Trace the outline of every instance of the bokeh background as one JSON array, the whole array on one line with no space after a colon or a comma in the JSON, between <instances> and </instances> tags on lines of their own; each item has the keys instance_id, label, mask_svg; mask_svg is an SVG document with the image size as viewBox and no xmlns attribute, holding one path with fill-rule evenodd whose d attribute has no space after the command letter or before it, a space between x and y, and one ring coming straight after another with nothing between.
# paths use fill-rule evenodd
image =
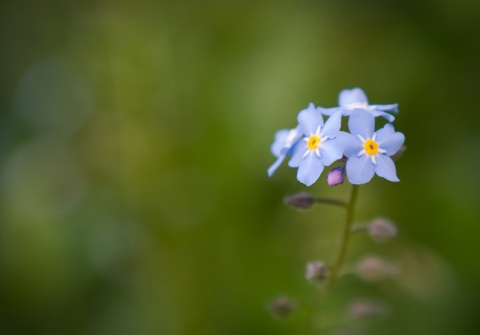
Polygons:
<instances>
[{"instance_id":1,"label":"bokeh background","mask_svg":"<svg viewBox=\"0 0 480 335\"><path fill-rule=\"evenodd\" d=\"M480 107L480 2L467 0L365 1L176 1L54 1L2 0L0 7L0 334L301 334L309 317L301 306L311 303L316 289L303 278L306 261L333 258L344 217L343 210L320 205L303 213L284 206L283 196L306 190L320 196L348 199L349 183L330 189L322 178L308 189L295 180L295 170L283 165L271 179L265 171L274 160L269 151L276 129L295 127L297 113L311 102L324 107L336 106L338 93L344 88L363 87L371 103L400 103L396 129L405 133L408 150L396 164L401 183L390 183L378 177L360 189L357 219L362 222L378 216L390 217L399 226L399 237L388 244L373 243L366 235L354 236L348 257L347 269L366 254L378 254L400 264L399 278L377 284L366 284L351 275L339 283L326 318L332 332L337 326L377 334L480 334L480 205ZM368 325L352 325L343 311L357 297L372 297L388 303L390 315ZM265 305L279 294L289 295L300 308L287 321L274 320Z\"/></svg>"}]
</instances>

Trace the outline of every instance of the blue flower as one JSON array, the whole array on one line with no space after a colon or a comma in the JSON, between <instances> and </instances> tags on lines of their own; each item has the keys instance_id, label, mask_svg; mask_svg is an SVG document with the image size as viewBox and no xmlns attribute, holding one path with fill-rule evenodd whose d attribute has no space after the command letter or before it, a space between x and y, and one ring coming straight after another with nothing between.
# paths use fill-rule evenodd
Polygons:
<instances>
[{"instance_id":1,"label":"blue flower","mask_svg":"<svg viewBox=\"0 0 480 335\"><path fill-rule=\"evenodd\" d=\"M307 109L302 110L298 115L299 129L303 137L293 149L292 157L289 162L289 166L294 167L298 167L297 175L297 179L304 184L308 186L312 185L320 176L325 166L328 166L343 156L343 149L341 144L336 138L341 126L341 113L335 113L324 123L323 117L320 111L311 103Z\"/></svg>"},{"instance_id":2,"label":"blue flower","mask_svg":"<svg viewBox=\"0 0 480 335\"><path fill-rule=\"evenodd\" d=\"M348 116L354 114L356 110L362 109L372 114L374 117L381 116L385 118L390 122L394 122L395 118L394 116L385 112L398 112L398 104L376 105L369 105L367 97L363 90L359 88L354 88L352 89L345 89L341 91L338 98L340 109L343 111L343 115ZM322 113L326 115L331 115L338 109L332 108L327 109L323 109Z\"/></svg>"},{"instance_id":3,"label":"blue flower","mask_svg":"<svg viewBox=\"0 0 480 335\"><path fill-rule=\"evenodd\" d=\"M274 137L274 141L271 147L271 152L277 159L269 168L267 172L270 178L286 157L287 155L291 154L292 148L298 141L301 137L301 133L299 132L298 127L293 129L282 129L276 132Z\"/></svg>"},{"instance_id":4,"label":"blue flower","mask_svg":"<svg viewBox=\"0 0 480 335\"><path fill-rule=\"evenodd\" d=\"M350 116L348 124L351 133L340 132L338 136L344 147L344 154L348 159L346 166L346 170L349 181L353 184L363 184L369 182L373 177L375 173L379 176L394 182L398 182L395 165L390 156L394 155L403 145L405 138L403 134L399 132L395 132L394 127L389 123L376 132L374 131L375 123L375 118L371 113L359 109Z\"/></svg>"}]
</instances>

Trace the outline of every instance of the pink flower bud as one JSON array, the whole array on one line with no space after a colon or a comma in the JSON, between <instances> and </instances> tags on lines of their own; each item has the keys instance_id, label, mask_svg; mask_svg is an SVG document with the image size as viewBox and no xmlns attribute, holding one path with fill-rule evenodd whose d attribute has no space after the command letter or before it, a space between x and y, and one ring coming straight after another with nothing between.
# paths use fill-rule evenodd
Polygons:
<instances>
[{"instance_id":1,"label":"pink flower bud","mask_svg":"<svg viewBox=\"0 0 480 335\"><path fill-rule=\"evenodd\" d=\"M343 165L334 168L330 170L326 177L328 185L331 186L337 186L335 185L343 184L345 175L345 165Z\"/></svg>"},{"instance_id":2,"label":"pink flower bud","mask_svg":"<svg viewBox=\"0 0 480 335\"><path fill-rule=\"evenodd\" d=\"M378 257L374 256L369 256L364 258L358 263L357 268L357 273L360 278L366 281L376 281L389 278L397 274L398 272L398 267L391 263L383 260Z\"/></svg>"},{"instance_id":3,"label":"pink flower bud","mask_svg":"<svg viewBox=\"0 0 480 335\"><path fill-rule=\"evenodd\" d=\"M292 300L288 297L281 295L277 297L272 301L267 306L274 317L278 319L285 319L290 316L293 311L295 307L295 305Z\"/></svg>"},{"instance_id":4,"label":"pink flower bud","mask_svg":"<svg viewBox=\"0 0 480 335\"><path fill-rule=\"evenodd\" d=\"M351 304L348 313L350 318L354 320L360 321L370 319L374 317L383 316L387 315L388 311L387 307L383 304L375 301L369 300L357 300Z\"/></svg>"},{"instance_id":5,"label":"pink flower bud","mask_svg":"<svg viewBox=\"0 0 480 335\"><path fill-rule=\"evenodd\" d=\"M368 226L368 232L371 237L375 240L380 242L384 242L391 239L397 235L397 229L393 222L387 219L383 218L375 218Z\"/></svg>"},{"instance_id":6,"label":"pink flower bud","mask_svg":"<svg viewBox=\"0 0 480 335\"><path fill-rule=\"evenodd\" d=\"M306 279L311 281L314 282L320 282L326 279L328 275L328 271L327 267L324 262L320 261L312 261L307 264L306 271Z\"/></svg>"}]
</instances>

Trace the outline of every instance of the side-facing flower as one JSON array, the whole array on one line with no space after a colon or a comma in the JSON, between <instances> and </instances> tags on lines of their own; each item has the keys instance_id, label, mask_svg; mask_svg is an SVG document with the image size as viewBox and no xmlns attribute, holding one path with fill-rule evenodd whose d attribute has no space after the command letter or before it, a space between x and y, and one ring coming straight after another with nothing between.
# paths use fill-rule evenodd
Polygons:
<instances>
[{"instance_id":1,"label":"side-facing flower","mask_svg":"<svg viewBox=\"0 0 480 335\"><path fill-rule=\"evenodd\" d=\"M367 97L363 90L359 88L354 88L352 89L345 89L341 91L338 98L339 106L342 111L344 116L349 116L356 112L355 110L363 109L373 115L374 117L381 116L385 118L390 122L394 122L395 118L394 116L385 112L398 112L398 104L373 105L369 105ZM334 109L323 109L322 113L326 115L331 115L331 113L335 111Z\"/></svg>"},{"instance_id":2,"label":"side-facing flower","mask_svg":"<svg viewBox=\"0 0 480 335\"><path fill-rule=\"evenodd\" d=\"M289 166L294 167L298 167L297 175L297 179L304 184L308 186L312 185L319 177L325 167L331 164L343 156L343 147L336 137L339 132L341 124L341 113L335 113L324 123L323 117L320 111L319 112L311 102L307 109L302 110L298 116L298 120L299 124L298 129L302 133L303 137L293 149L291 160L289 162Z\"/></svg>"},{"instance_id":3,"label":"side-facing flower","mask_svg":"<svg viewBox=\"0 0 480 335\"><path fill-rule=\"evenodd\" d=\"M276 170L281 164L287 155L291 154L292 148L298 141L301 137L301 133L299 132L298 127L289 130L287 129L282 129L276 132L274 137L274 141L271 147L271 152L277 159L269 168L267 172L269 177L273 175Z\"/></svg>"},{"instance_id":4,"label":"side-facing flower","mask_svg":"<svg viewBox=\"0 0 480 335\"><path fill-rule=\"evenodd\" d=\"M403 145L405 138L403 134L399 132L395 132L394 128L391 124L387 124L381 129L375 132L375 119L373 115L363 110L357 110L350 116L348 124L351 133L341 132L338 136L341 140L344 146L344 154L348 159L346 166L348 180L353 184L363 184L369 182L373 177L375 173L381 177L394 182L398 182L395 165L390 156L394 155Z\"/></svg>"}]
</instances>

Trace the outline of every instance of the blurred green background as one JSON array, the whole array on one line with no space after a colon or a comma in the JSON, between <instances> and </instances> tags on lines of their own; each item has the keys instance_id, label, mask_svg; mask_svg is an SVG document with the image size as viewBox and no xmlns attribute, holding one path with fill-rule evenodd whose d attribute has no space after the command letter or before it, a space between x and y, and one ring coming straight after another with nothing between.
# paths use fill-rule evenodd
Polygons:
<instances>
[{"instance_id":1,"label":"blurred green background","mask_svg":"<svg viewBox=\"0 0 480 335\"><path fill-rule=\"evenodd\" d=\"M342 310L359 295L385 300L392 310L390 316L359 329L374 334L479 334L480 301L480 205L480 107L480 5L478 1L419 0L415 1L222 1L216 0L198 1L30 1L2 0L0 7L0 334L301 334L308 317L301 309L287 321L272 319L265 304L279 294L290 295L298 305L310 303L316 291L304 278L305 263L313 259L332 259L344 219L342 209L319 206L305 213L283 206L283 196L306 190L321 196L348 199L350 184L330 189L322 178L308 189L295 180L296 171L283 165L271 179L265 171L274 160L269 151L276 129L295 127L297 113L311 102L324 107L336 106L339 90L361 86L373 104L400 103L395 129L405 133L408 150L396 166L401 183L390 183L378 177L360 189L357 217L360 222L379 216L391 217L399 226L399 237L389 244L377 244L361 234L352 239L348 267L365 254L375 253L400 263L401 272L397 280L367 285L350 276L339 284L330 309L332 326L346 322Z\"/></svg>"}]
</instances>

